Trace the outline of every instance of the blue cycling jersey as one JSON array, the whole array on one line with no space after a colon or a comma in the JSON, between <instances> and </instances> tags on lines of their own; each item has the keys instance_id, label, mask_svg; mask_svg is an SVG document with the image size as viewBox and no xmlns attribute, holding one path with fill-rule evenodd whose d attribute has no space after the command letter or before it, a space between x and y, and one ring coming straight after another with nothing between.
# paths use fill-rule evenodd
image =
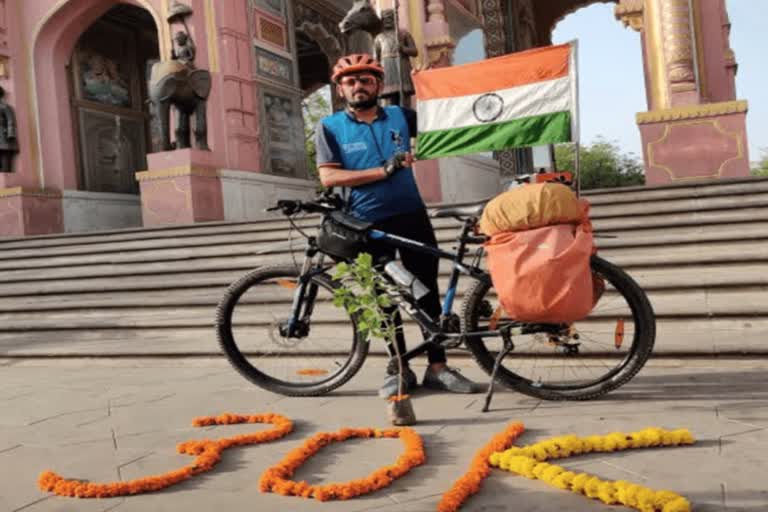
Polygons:
<instances>
[{"instance_id":1,"label":"blue cycling jersey","mask_svg":"<svg viewBox=\"0 0 768 512\"><path fill-rule=\"evenodd\" d=\"M322 119L318 127L316 145L318 166L326 164L337 164L347 170L362 170L380 167L397 152L410 152L410 134L408 119L403 109L396 106L380 108L378 117L370 124L358 121L351 112L341 111ZM355 217L374 222L379 221L390 217L424 208L424 204L417 187L412 169L407 168L397 171L387 179L351 188L349 199L349 210Z\"/></svg>"}]
</instances>

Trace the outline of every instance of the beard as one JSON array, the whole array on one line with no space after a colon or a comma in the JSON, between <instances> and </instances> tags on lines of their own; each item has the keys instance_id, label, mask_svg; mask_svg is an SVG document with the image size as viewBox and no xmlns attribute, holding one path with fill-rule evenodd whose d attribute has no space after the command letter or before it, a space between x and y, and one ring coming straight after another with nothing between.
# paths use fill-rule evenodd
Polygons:
<instances>
[{"instance_id":1,"label":"beard","mask_svg":"<svg viewBox=\"0 0 768 512\"><path fill-rule=\"evenodd\" d=\"M348 102L348 104L352 109L357 110L366 110L371 108L377 105L377 97L368 97L367 99L361 100L353 100Z\"/></svg>"},{"instance_id":2,"label":"beard","mask_svg":"<svg viewBox=\"0 0 768 512\"><path fill-rule=\"evenodd\" d=\"M353 99L348 100L349 107L355 110L366 110L371 108L377 105L377 95L367 95L366 99L361 99L357 100Z\"/></svg>"}]
</instances>

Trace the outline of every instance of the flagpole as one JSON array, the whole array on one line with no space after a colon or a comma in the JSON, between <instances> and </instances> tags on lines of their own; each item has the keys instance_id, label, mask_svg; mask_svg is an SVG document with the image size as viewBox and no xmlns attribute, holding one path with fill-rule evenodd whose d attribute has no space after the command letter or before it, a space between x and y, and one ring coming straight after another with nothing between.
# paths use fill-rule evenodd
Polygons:
<instances>
[{"instance_id":1,"label":"flagpole","mask_svg":"<svg viewBox=\"0 0 768 512\"><path fill-rule=\"evenodd\" d=\"M576 193L579 198L581 194L581 180L580 157L580 140L579 97L578 49L578 39L571 41L570 71L572 86L573 115L571 127L572 139L575 143L574 162L574 170L576 182Z\"/></svg>"},{"instance_id":2,"label":"flagpole","mask_svg":"<svg viewBox=\"0 0 768 512\"><path fill-rule=\"evenodd\" d=\"M398 77L398 103L402 108L404 105L404 88L402 72L400 40L399 17L399 0L394 0L394 27L396 43L396 53L397 57L396 61Z\"/></svg>"}]
</instances>

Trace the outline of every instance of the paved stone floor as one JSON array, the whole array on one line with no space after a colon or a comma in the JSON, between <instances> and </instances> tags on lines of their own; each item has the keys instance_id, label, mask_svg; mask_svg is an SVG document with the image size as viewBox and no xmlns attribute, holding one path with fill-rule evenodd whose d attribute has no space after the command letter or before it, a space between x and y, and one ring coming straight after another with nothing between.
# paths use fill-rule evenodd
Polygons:
<instances>
[{"instance_id":1,"label":"paved stone floor","mask_svg":"<svg viewBox=\"0 0 768 512\"><path fill-rule=\"evenodd\" d=\"M258 492L257 482L261 472L314 432L336 430L343 426L386 427L385 403L374 395L383 371L383 360L372 358L356 378L335 393L319 398L285 398L258 389L240 377L222 359L148 359L0 360L0 511L50 512L55 511L265 511L434 511L439 498L466 469L475 451L510 421L523 421L528 429L519 442L527 444L570 432L583 435L636 430L649 426L690 428L699 441L695 446L577 457L562 462L563 466L585 471L606 479L625 479L657 489L671 489L689 498L698 512L768 510L768 360L656 360L633 381L604 399L583 403L543 402L505 390L497 394L491 413L480 413L481 398L416 391L414 403L429 461L384 490L346 502L322 503ZM192 417L224 412L247 413L277 412L295 420L296 432L277 442L227 450L215 470L158 493L106 500L77 500L46 495L37 489L36 478L41 471L49 468L67 477L101 481L127 480L167 471L188 463L189 457L175 454L175 444L184 440L221 437L258 430L258 426L213 427L202 431L191 427ZM465 505L464 511L622 511L626 508L612 507L495 469L480 492ZM392 461L401 448L397 440L354 440L326 448L296 473L311 483L350 480ZM483 377L468 359L457 362L467 376Z\"/></svg>"}]
</instances>

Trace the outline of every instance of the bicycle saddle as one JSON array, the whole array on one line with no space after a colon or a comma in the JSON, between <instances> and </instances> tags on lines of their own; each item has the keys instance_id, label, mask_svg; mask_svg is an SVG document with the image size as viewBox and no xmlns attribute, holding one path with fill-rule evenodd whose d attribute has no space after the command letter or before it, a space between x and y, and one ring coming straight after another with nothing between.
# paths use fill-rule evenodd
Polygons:
<instances>
[{"instance_id":1,"label":"bicycle saddle","mask_svg":"<svg viewBox=\"0 0 768 512\"><path fill-rule=\"evenodd\" d=\"M478 217L481 215L484 208L488 202L487 200L481 202L467 205L446 207L433 210L431 214L431 218L456 217L462 218L473 217Z\"/></svg>"}]
</instances>

